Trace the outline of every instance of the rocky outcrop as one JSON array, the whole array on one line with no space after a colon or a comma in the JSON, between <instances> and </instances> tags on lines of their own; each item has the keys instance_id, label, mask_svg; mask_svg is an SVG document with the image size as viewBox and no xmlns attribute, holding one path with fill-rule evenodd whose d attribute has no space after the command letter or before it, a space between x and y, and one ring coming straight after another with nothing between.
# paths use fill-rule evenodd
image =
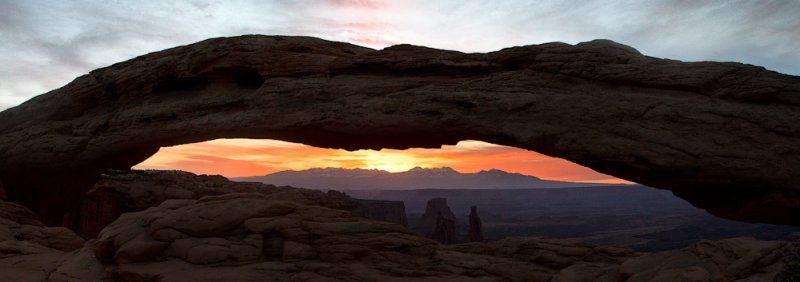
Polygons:
<instances>
[{"instance_id":1,"label":"rocky outcrop","mask_svg":"<svg viewBox=\"0 0 800 282\"><path fill-rule=\"evenodd\" d=\"M435 242L419 237L399 225L363 219L345 211L278 200L271 200L267 195L250 193L203 197L199 200L169 200L159 207L133 214L126 214L103 231L94 246L96 257L116 267L121 279L125 281L158 276L164 281L190 280L195 281L241 281L273 276L278 280L306 281L326 277L337 279L362 281L394 276L390 271L404 271L405 265L413 265L416 259L432 260L435 253Z\"/></svg>"},{"instance_id":2,"label":"rocky outcrop","mask_svg":"<svg viewBox=\"0 0 800 282\"><path fill-rule=\"evenodd\" d=\"M291 194L231 193L191 199L168 199L159 206L123 215L102 231L98 239L89 241L84 245L37 241L36 236L0 237L0 281L261 281L265 279L279 281L729 281L768 281L784 267L781 252L786 243L741 238L714 242L706 241L684 249L656 254L639 254L625 248L602 247L571 240L550 240L539 238L511 238L492 242L445 245L420 237L401 225L362 218L351 212L297 202ZM30 211L18 205L0 201L0 230L15 230L24 225L34 229L44 229Z\"/></svg>"},{"instance_id":3,"label":"rocky outcrop","mask_svg":"<svg viewBox=\"0 0 800 282\"><path fill-rule=\"evenodd\" d=\"M456 218L449 206L448 206L445 198L433 198L427 202L425 213L423 214L418 222L417 229L427 233L425 233L427 238L430 238L444 244L451 244L456 242Z\"/></svg>"},{"instance_id":4,"label":"rocky outcrop","mask_svg":"<svg viewBox=\"0 0 800 282\"><path fill-rule=\"evenodd\" d=\"M372 201L355 199L336 191L325 193L321 191L284 186L280 187L258 183L232 182L221 176L197 175L181 171L133 170L109 170L101 176L99 181L71 211L65 216L63 225L75 231L84 238L94 238L105 227L124 213L144 210L150 207L158 206L166 200L197 199L206 196L220 195L234 192L245 193L258 193L287 200L342 210L352 211L367 218L403 224L405 220L404 204L391 201Z\"/></svg>"},{"instance_id":5,"label":"rocky outcrop","mask_svg":"<svg viewBox=\"0 0 800 282\"><path fill-rule=\"evenodd\" d=\"M472 243L443 247L467 253L483 254L495 257L512 258L531 262L536 265L558 270L546 278L536 278L528 281L674 281L771 281L785 266L780 252L786 247L787 242L760 241L749 238L739 238L716 241L704 241L683 249L651 254L636 254L627 249L594 247L586 243L567 240L550 240L527 238L511 238L485 244Z\"/></svg>"},{"instance_id":6,"label":"rocky outcrop","mask_svg":"<svg viewBox=\"0 0 800 282\"><path fill-rule=\"evenodd\" d=\"M470 210L469 219L469 227L467 235L466 242L485 242L483 234L482 222L478 214L476 206L472 206Z\"/></svg>"},{"instance_id":7,"label":"rocky outcrop","mask_svg":"<svg viewBox=\"0 0 800 282\"><path fill-rule=\"evenodd\" d=\"M35 214L23 206L5 201L0 201L0 240L5 248L4 251L26 253L23 249L34 244L36 248L42 247L62 251L72 251L80 248L85 241L68 229L64 227L48 227L41 223Z\"/></svg>"},{"instance_id":8,"label":"rocky outcrop","mask_svg":"<svg viewBox=\"0 0 800 282\"><path fill-rule=\"evenodd\" d=\"M456 243L456 237L455 220L445 217L441 212L437 214L435 222L432 229L427 233L426 237L437 241L443 244L451 244Z\"/></svg>"},{"instance_id":9,"label":"rocky outcrop","mask_svg":"<svg viewBox=\"0 0 800 282\"><path fill-rule=\"evenodd\" d=\"M38 219L34 213L22 206L4 201L0 201L0 281L45 281L58 269L62 268L70 253L83 247L85 241L65 227L46 227ZM59 280L54 276L50 281L71 281L69 280Z\"/></svg>"},{"instance_id":10,"label":"rocky outcrop","mask_svg":"<svg viewBox=\"0 0 800 282\"><path fill-rule=\"evenodd\" d=\"M440 214L444 218L449 219L455 221L456 217L448 205L446 198L431 198L426 204L426 209L424 213L420 218L417 225L421 228L431 230L435 224Z\"/></svg>"},{"instance_id":11,"label":"rocky outcrop","mask_svg":"<svg viewBox=\"0 0 800 282\"><path fill-rule=\"evenodd\" d=\"M800 281L800 239L784 247L782 254L785 266L783 271L777 275L775 281Z\"/></svg>"},{"instance_id":12,"label":"rocky outcrop","mask_svg":"<svg viewBox=\"0 0 800 282\"><path fill-rule=\"evenodd\" d=\"M408 226L404 202L400 201L380 200L374 200L354 199L359 205L352 211L366 218L382 221L390 222L406 226Z\"/></svg>"},{"instance_id":13,"label":"rocky outcrop","mask_svg":"<svg viewBox=\"0 0 800 282\"><path fill-rule=\"evenodd\" d=\"M800 82L800 78L738 63L695 62L689 63L644 56L631 47L602 39L573 45L553 43L515 47L488 53L469 54L400 44L381 50L305 37L249 36L211 39L134 58L80 77L65 86L0 113L0 178L10 200L30 207L49 223L60 223L62 215L84 195L108 168L129 168L155 153L161 147L226 137L271 138L328 148L363 149L433 147L469 139L528 149L575 162L601 172L654 187L668 189L697 206L724 217L757 222L800 224L800 169Z\"/></svg>"},{"instance_id":14,"label":"rocky outcrop","mask_svg":"<svg viewBox=\"0 0 800 282\"><path fill-rule=\"evenodd\" d=\"M629 281L772 281L776 274L784 268L781 251L786 243L763 241L741 238L716 241L703 241L684 249L660 253L643 255L636 258L625 261L619 268L620 277Z\"/></svg>"},{"instance_id":15,"label":"rocky outcrop","mask_svg":"<svg viewBox=\"0 0 800 282\"><path fill-rule=\"evenodd\" d=\"M448 205L446 198L431 198L426 204L426 209L424 213L420 218L415 227L416 230L427 237L443 243L454 243L455 239L456 217Z\"/></svg>"}]
</instances>

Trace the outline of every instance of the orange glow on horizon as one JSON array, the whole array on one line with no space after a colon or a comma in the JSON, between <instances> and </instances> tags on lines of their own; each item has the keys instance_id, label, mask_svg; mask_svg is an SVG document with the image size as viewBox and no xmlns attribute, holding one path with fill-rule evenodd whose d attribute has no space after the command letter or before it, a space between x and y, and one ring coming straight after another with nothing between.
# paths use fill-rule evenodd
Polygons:
<instances>
[{"instance_id":1,"label":"orange glow on horizon","mask_svg":"<svg viewBox=\"0 0 800 282\"><path fill-rule=\"evenodd\" d=\"M463 173L477 172L482 170L495 169L531 175L550 180L605 183L633 183L597 172L590 169L562 159L550 157L531 151L477 141L462 141L455 145L446 145L438 149L426 149L414 148L406 150L383 149L379 151L367 150L350 151L318 148L301 144L272 140L244 139L218 139L210 141L162 148L157 153L135 167L137 169L178 169L200 174L220 174L227 177L234 177L263 175L284 170L301 170L320 167L378 169L394 172L406 171L414 167L430 168L447 166Z\"/></svg>"}]
</instances>

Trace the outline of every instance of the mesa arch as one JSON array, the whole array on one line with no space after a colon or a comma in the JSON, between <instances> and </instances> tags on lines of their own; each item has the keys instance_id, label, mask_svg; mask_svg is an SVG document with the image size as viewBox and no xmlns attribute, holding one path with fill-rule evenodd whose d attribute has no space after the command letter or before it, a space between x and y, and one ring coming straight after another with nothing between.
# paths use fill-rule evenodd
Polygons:
<instances>
[{"instance_id":1,"label":"mesa arch","mask_svg":"<svg viewBox=\"0 0 800 282\"><path fill-rule=\"evenodd\" d=\"M476 140L528 149L584 165L599 172L659 188L672 190L674 194L721 217L754 222L800 225L800 95L800 77L785 75L745 64L706 62L687 63L644 56L633 48L602 39L573 45L558 43L514 47L494 52L470 54L405 45L378 50L308 37L250 36L211 39L134 58L81 76L65 86L0 113L0 180L9 199L28 206L50 224L59 224L64 211L76 203L107 168L127 169L155 153L159 147L222 138L271 138L327 148L362 149L433 147L465 140Z\"/></svg>"}]
</instances>

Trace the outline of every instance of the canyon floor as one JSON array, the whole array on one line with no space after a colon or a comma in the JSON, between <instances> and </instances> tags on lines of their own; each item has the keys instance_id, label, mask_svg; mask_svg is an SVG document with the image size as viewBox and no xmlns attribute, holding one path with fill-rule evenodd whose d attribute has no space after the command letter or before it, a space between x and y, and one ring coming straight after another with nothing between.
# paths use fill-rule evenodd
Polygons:
<instances>
[{"instance_id":1,"label":"canyon floor","mask_svg":"<svg viewBox=\"0 0 800 282\"><path fill-rule=\"evenodd\" d=\"M250 183L236 183L219 176L199 176L179 171L108 171L87 195L85 201L65 217L64 224L81 233L85 239L66 227L47 227L27 208L10 202L0 201L0 281L773 281L774 277L785 270L784 252L791 243L740 238L700 242L685 248L663 252L645 253L622 247L600 246L580 241L534 237L517 237L483 243L445 245L421 236L400 224L368 219L360 214L357 201L341 193Z\"/></svg>"},{"instance_id":2,"label":"canyon floor","mask_svg":"<svg viewBox=\"0 0 800 282\"><path fill-rule=\"evenodd\" d=\"M402 201L405 205L409 226L419 234L426 234L428 228L418 222L426 210L426 202L433 198L444 198L456 217L456 226L457 237L462 238L466 235L470 208L477 205L485 237L492 241L515 236L539 236L547 238L576 239L600 245L625 246L644 252L662 251L683 248L703 240L717 240L738 237L751 237L762 240L774 240L793 241L800 239L800 226L749 223L718 218L676 197L669 191L638 185L622 186L575 187L551 189L426 189L404 190L344 190L347 195L357 198Z\"/></svg>"}]
</instances>

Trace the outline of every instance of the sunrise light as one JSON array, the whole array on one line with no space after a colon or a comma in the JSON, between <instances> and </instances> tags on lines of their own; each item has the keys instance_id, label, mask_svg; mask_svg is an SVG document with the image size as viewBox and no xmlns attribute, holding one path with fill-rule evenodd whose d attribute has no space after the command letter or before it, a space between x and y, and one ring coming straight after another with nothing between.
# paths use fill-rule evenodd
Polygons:
<instances>
[{"instance_id":1,"label":"sunrise light","mask_svg":"<svg viewBox=\"0 0 800 282\"><path fill-rule=\"evenodd\" d=\"M218 139L210 141L163 148L156 154L135 167L139 169L178 169L203 174L219 174L230 177L263 175L283 170L301 170L320 167L356 168L385 170L391 172L403 172L415 167L431 168L436 167L451 167L457 171L466 173L492 169L496 169L536 176L545 179L582 182L615 183L630 183L630 182L603 174L565 160L546 156L532 151L471 140L462 141L455 145L445 145L438 149L428 149L414 148L406 150L364 150L350 151L318 148L302 144L273 140L245 139Z\"/></svg>"},{"instance_id":2,"label":"sunrise light","mask_svg":"<svg viewBox=\"0 0 800 282\"><path fill-rule=\"evenodd\" d=\"M417 166L426 166L423 161L412 155L403 154L402 152L390 151L360 150L352 153L352 155L360 156L363 160L364 166L360 168L371 169L377 169L392 172L399 172L406 171Z\"/></svg>"}]
</instances>

